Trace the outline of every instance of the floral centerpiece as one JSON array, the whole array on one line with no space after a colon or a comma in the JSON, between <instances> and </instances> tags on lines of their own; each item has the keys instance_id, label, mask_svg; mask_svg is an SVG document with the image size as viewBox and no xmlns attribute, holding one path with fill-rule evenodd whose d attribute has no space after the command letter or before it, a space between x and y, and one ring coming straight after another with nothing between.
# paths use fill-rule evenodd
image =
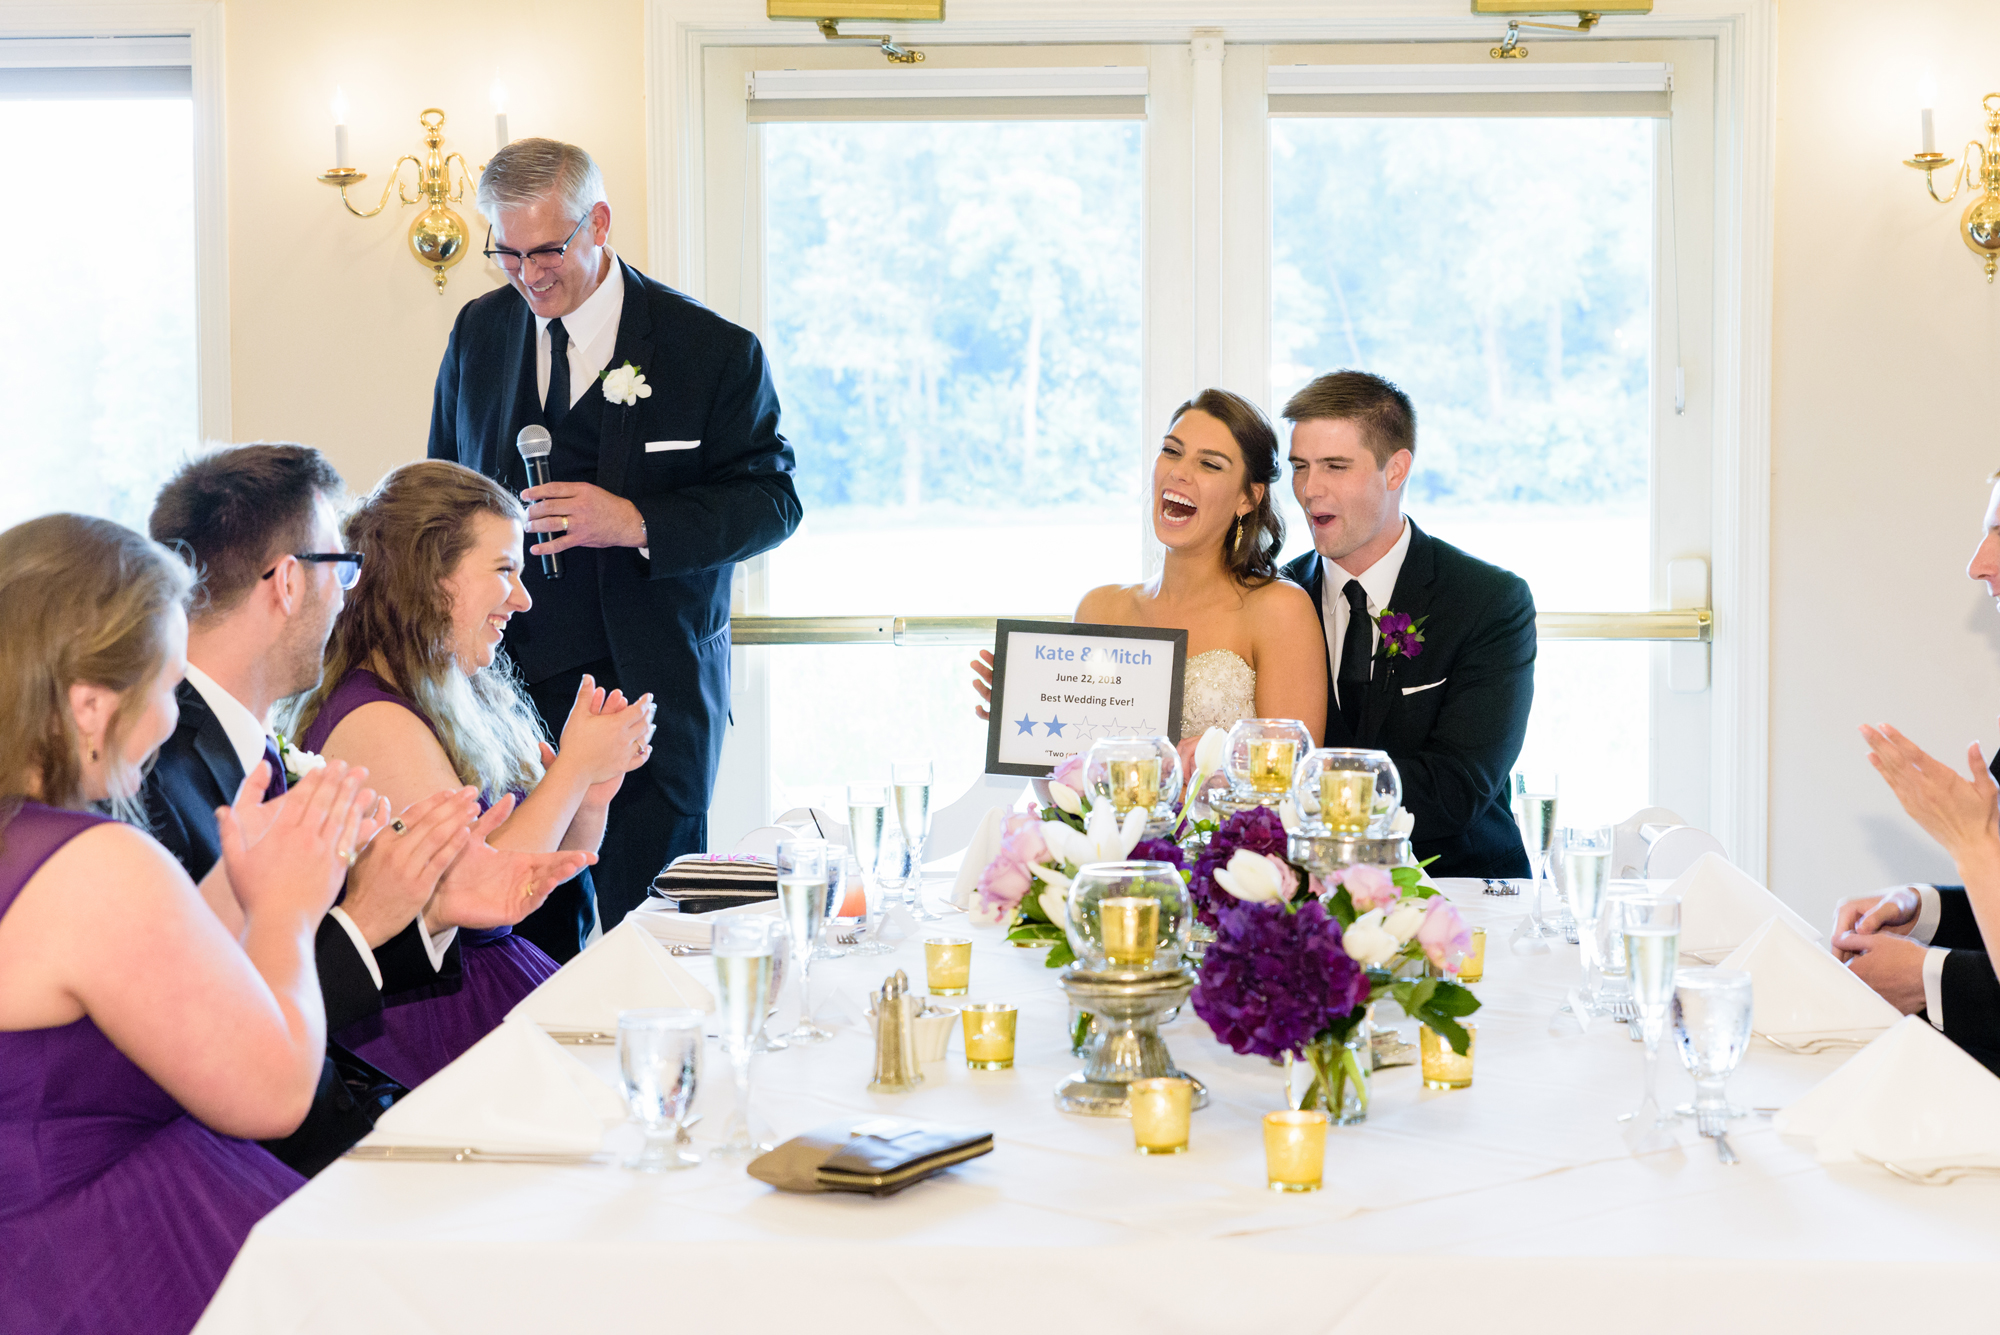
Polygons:
<instances>
[{"instance_id":1,"label":"floral centerpiece","mask_svg":"<svg viewBox=\"0 0 2000 1335\"><path fill-rule=\"evenodd\" d=\"M1347 867L1323 881L1288 860L1282 821L1267 809L1252 809L1225 820L1196 864L1189 884L1197 915L1216 930L1189 1002L1220 1040L1237 1053L1307 1062L1314 1075L1300 1102L1305 1107L1323 1106L1340 1122L1358 1122L1366 1116L1370 1071L1368 1007L1388 996L1464 1054L1469 1040L1458 1019L1479 1009L1476 996L1454 980L1472 939L1459 914L1412 868Z\"/></svg>"}]
</instances>

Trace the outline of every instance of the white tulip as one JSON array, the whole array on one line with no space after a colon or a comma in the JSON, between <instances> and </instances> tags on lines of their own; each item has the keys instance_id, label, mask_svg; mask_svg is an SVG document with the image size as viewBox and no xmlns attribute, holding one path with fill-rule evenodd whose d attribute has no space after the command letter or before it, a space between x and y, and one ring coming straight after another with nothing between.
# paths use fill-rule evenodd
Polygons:
<instances>
[{"instance_id":1,"label":"white tulip","mask_svg":"<svg viewBox=\"0 0 2000 1335\"><path fill-rule=\"evenodd\" d=\"M1384 928L1382 910L1376 909L1361 915L1343 932L1342 943L1348 955L1358 964L1365 968L1377 967L1388 960L1400 947L1399 941Z\"/></svg>"},{"instance_id":2,"label":"white tulip","mask_svg":"<svg viewBox=\"0 0 2000 1335\"><path fill-rule=\"evenodd\" d=\"M1403 900L1383 921L1383 928L1400 944L1406 943L1414 936L1422 922L1426 912L1422 902L1417 900Z\"/></svg>"},{"instance_id":3,"label":"white tulip","mask_svg":"<svg viewBox=\"0 0 2000 1335\"><path fill-rule=\"evenodd\" d=\"M1194 765L1196 771L1204 776L1214 773L1222 762L1228 743L1228 733L1220 727L1211 727L1204 732L1195 750Z\"/></svg>"},{"instance_id":4,"label":"white tulip","mask_svg":"<svg viewBox=\"0 0 2000 1335\"><path fill-rule=\"evenodd\" d=\"M1283 827L1288 834L1296 834L1299 830L1299 817L1295 804L1291 798L1287 797L1280 802L1277 809Z\"/></svg>"},{"instance_id":5,"label":"white tulip","mask_svg":"<svg viewBox=\"0 0 2000 1335\"><path fill-rule=\"evenodd\" d=\"M1214 880L1234 897L1247 902L1281 904L1286 903L1290 897L1276 868L1266 856L1243 849L1237 849L1227 866L1214 871Z\"/></svg>"},{"instance_id":6,"label":"white tulip","mask_svg":"<svg viewBox=\"0 0 2000 1335\"><path fill-rule=\"evenodd\" d=\"M1389 825L1389 838L1409 838L1414 828L1414 815L1406 809L1399 809Z\"/></svg>"},{"instance_id":7,"label":"white tulip","mask_svg":"<svg viewBox=\"0 0 2000 1335\"><path fill-rule=\"evenodd\" d=\"M1069 885L1066 877L1061 884L1061 889L1057 889L1053 883L1040 893L1039 903L1052 924L1066 929L1067 917L1067 901Z\"/></svg>"},{"instance_id":8,"label":"white tulip","mask_svg":"<svg viewBox=\"0 0 2000 1335\"><path fill-rule=\"evenodd\" d=\"M1082 815L1084 810L1080 794L1066 784L1050 780L1049 787L1051 797L1059 809L1071 815Z\"/></svg>"}]
</instances>

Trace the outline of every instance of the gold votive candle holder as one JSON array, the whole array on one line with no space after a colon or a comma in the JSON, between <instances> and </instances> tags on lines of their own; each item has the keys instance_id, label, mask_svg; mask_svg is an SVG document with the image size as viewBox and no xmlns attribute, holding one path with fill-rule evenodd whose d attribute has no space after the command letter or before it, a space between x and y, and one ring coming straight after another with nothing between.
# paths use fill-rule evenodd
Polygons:
<instances>
[{"instance_id":1,"label":"gold votive candle holder","mask_svg":"<svg viewBox=\"0 0 2000 1335\"><path fill-rule=\"evenodd\" d=\"M1263 1121L1268 1187L1277 1192L1302 1192L1319 1190L1322 1186L1325 1144L1328 1122L1325 1112L1301 1110L1281 1110L1267 1113Z\"/></svg>"},{"instance_id":2,"label":"gold votive candle holder","mask_svg":"<svg viewBox=\"0 0 2000 1335\"><path fill-rule=\"evenodd\" d=\"M1460 1019L1459 1024L1466 1030L1469 1040L1464 1056L1455 1053L1447 1040L1427 1025L1420 1025L1420 1052L1422 1079L1426 1088L1443 1090L1469 1087L1473 1082L1474 1062L1477 1040L1477 1026L1472 1022Z\"/></svg>"},{"instance_id":3,"label":"gold votive candle holder","mask_svg":"<svg viewBox=\"0 0 2000 1335\"><path fill-rule=\"evenodd\" d=\"M1476 928L1471 931L1472 946L1470 950L1462 960L1457 981L1467 984L1480 982L1483 978L1483 969L1486 950L1487 932L1482 928Z\"/></svg>"},{"instance_id":4,"label":"gold votive candle holder","mask_svg":"<svg viewBox=\"0 0 2000 1335\"><path fill-rule=\"evenodd\" d=\"M1128 1101L1137 1152L1145 1155L1176 1154L1186 1152L1192 1111L1193 1083L1184 1077L1156 1077L1132 1081L1128 1087Z\"/></svg>"},{"instance_id":5,"label":"gold votive candle holder","mask_svg":"<svg viewBox=\"0 0 2000 1335\"><path fill-rule=\"evenodd\" d=\"M1110 800L1116 813L1121 816L1136 808L1151 812L1159 803L1161 762L1157 756L1131 759L1113 759L1108 762Z\"/></svg>"},{"instance_id":6,"label":"gold votive candle holder","mask_svg":"<svg viewBox=\"0 0 2000 1335\"><path fill-rule=\"evenodd\" d=\"M1321 818L1333 833L1356 834L1366 832L1373 818L1373 808L1376 790L1376 777L1373 771L1328 769L1319 775Z\"/></svg>"},{"instance_id":7,"label":"gold votive candle holder","mask_svg":"<svg viewBox=\"0 0 2000 1335\"><path fill-rule=\"evenodd\" d=\"M1295 740L1274 738L1252 738L1246 742L1248 758L1247 774L1251 788L1258 792L1290 793L1298 754L1298 745Z\"/></svg>"},{"instance_id":8,"label":"gold votive candle holder","mask_svg":"<svg viewBox=\"0 0 2000 1335\"><path fill-rule=\"evenodd\" d=\"M1152 964L1158 949L1160 906L1156 899L1140 896L1113 896L1098 901L1099 922L1106 955L1111 967L1119 969L1145 969Z\"/></svg>"},{"instance_id":9,"label":"gold votive candle holder","mask_svg":"<svg viewBox=\"0 0 2000 1335\"><path fill-rule=\"evenodd\" d=\"M977 1070L995 1070L1012 1068L1014 1060L1018 1012L1016 1007L1002 1003L976 1003L962 1007L962 1024L967 1067Z\"/></svg>"},{"instance_id":10,"label":"gold votive candle holder","mask_svg":"<svg viewBox=\"0 0 2000 1335\"><path fill-rule=\"evenodd\" d=\"M929 937L924 943L928 989L932 995L949 996L965 995L969 990L969 977L971 962L971 939L959 937Z\"/></svg>"}]
</instances>

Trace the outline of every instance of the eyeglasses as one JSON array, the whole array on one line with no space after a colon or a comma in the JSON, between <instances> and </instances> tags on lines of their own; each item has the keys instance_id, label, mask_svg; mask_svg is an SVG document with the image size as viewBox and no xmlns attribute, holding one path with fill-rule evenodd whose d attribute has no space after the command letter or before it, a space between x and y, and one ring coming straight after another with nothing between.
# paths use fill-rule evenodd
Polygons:
<instances>
[{"instance_id":1,"label":"eyeglasses","mask_svg":"<svg viewBox=\"0 0 2000 1335\"><path fill-rule=\"evenodd\" d=\"M491 244L491 226L487 231L483 254L510 275L519 274L528 260L534 260L541 269L546 271L559 266L579 230L591 215L587 212L578 222L564 242L558 245L539 247L524 253L504 247L496 247Z\"/></svg>"},{"instance_id":2,"label":"eyeglasses","mask_svg":"<svg viewBox=\"0 0 2000 1335\"><path fill-rule=\"evenodd\" d=\"M339 588L344 591L352 589L357 582L364 557L362 552L338 552L334 553L295 553L294 558L302 562L331 563L335 565L335 577ZM274 566L259 578L271 579L278 567Z\"/></svg>"}]
</instances>

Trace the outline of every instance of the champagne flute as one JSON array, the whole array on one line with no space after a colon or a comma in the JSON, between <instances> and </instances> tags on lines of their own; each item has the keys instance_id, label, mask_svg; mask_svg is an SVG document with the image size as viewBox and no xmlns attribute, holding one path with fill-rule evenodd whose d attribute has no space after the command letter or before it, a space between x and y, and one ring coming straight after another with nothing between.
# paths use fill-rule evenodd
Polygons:
<instances>
[{"instance_id":1,"label":"champagne flute","mask_svg":"<svg viewBox=\"0 0 2000 1335\"><path fill-rule=\"evenodd\" d=\"M1605 1013L1595 1000L1597 959L1595 929L1603 907L1614 833L1610 826L1566 827L1561 833L1561 888L1566 903L1577 924L1582 977L1574 1008L1580 1019Z\"/></svg>"},{"instance_id":2,"label":"champagne flute","mask_svg":"<svg viewBox=\"0 0 2000 1335\"><path fill-rule=\"evenodd\" d=\"M932 762L925 760L905 760L892 763L892 781L897 819L909 856L910 874L906 883L905 904L912 916L920 920L940 920L947 915L934 912L924 905L922 891L922 866L923 846L929 835L931 815L930 801L933 776Z\"/></svg>"},{"instance_id":3,"label":"champagne flute","mask_svg":"<svg viewBox=\"0 0 2000 1335\"><path fill-rule=\"evenodd\" d=\"M826 850L827 893L824 920L830 924L841 918L849 884L847 872L848 850L845 846L828 843ZM812 956L816 960L839 959L849 955L849 949L837 943L835 930L823 926Z\"/></svg>"},{"instance_id":4,"label":"champagne flute","mask_svg":"<svg viewBox=\"0 0 2000 1335\"><path fill-rule=\"evenodd\" d=\"M781 910L791 947L791 962L798 976L799 1012L797 1026L783 1037L788 1044L801 1045L827 1041L833 1034L811 1023L811 969L815 946L826 918L829 878L827 869L828 847L822 840L780 840L777 850L778 887Z\"/></svg>"},{"instance_id":5,"label":"champagne flute","mask_svg":"<svg viewBox=\"0 0 2000 1335\"><path fill-rule=\"evenodd\" d=\"M1518 772L1514 777L1514 812L1531 866L1531 890L1528 905L1528 923L1522 938L1533 941L1558 935L1559 930L1542 919L1542 897L1548 859L1556 829L1557 813L1557 784L1553 779L1544 787L1532 787L1526 775ZM1546 947L1534 945L1533 950L1545 951Z\"/></svg>"},{"instance_id":6,"label":"champagne flute","mask_svg":"<svg viewBox=\"0 0 2000 1335\"><path fill-rule=\"evenodd\" d=\"M756 1042L762 1030L768 1009L778 924L766 915L717 917L713 930L712 959L718 986L718 1010L723 1046L732 1066L736 1095L723 1144L715 1153L728 1157L744 1157L773 1148L767 1138L753 1133L751 1107L751 1064Z\"/></svg>"},{"instance_id":7,"label":"champagne flute","mask_svg":"<svg viewBox=\"0 0 2000 1335\"><path fill-rule=\"evenodd\" d=\"M1660 1128L1670 1124L1657 1099L1658 1050L1674 997L1680 934L1680 898L1674 894L1633 896L1622 901L1630 989L1645 1050L1644 1094L1638 1108L1619 1119L1633 1121L1641 1127Z\"/></svg>"},{"instance_id":8,"label":"champagne flute","mask_svg":"<svg viewBox=\"0 0 2000 1335\"><path fill-rule=\"evenodd\" d=\"M621 1011L617 1020L617 1043L621 1084L631 1113L646 1131L642 1151L623 1166L645 1172L680 1170L699 1165L700 1155L677 1147L682 1126L698 1085L704 1036L704 1014L698 1010L677 1007Z\"/></svg>"},{"instance_id":9,"label":"champagne flute","mask_svg":"<svg viewBox=\"0 0 2000 1335\"><path fill-rule=\"evenodd\" d=\"M1601 1012L1620 1022L1630 1022L1636 1018L1629 986L1629 975L1623 931L1623 905L1628 899L1652 894L1654 889L1642 880L1621 879L1608 882L1595 934L1599 971L1596 1005Z\"/></svg>"},{"instance_id":10,"label":"champagne flute","mask_svg":"<svg viewBox=\"0 0 2000 1335\"><path fill-rule=\"evenodd\" d=\"M1722 1121L1747 1115L1744 1109L1730 1105L1726 1097L1726 1083L1750 1043L1753 1015L1753 981L1749 973L1715 968L1679 969L1672 1009L1673 1030L1682 1062L1694 1079L1697 1093L1693 1104L1675 1109L1677 1115L1693 1116L1704 1130Z\"/></svg>"},{"instance_id":11,"label":"champagne flute","mask_svg":"<svg viewBox=\"0 0 2000 1335\"><path fill-rule=\"evenodd\" d=\"M846 791L850 831L866 907L864 917L857 926L857 943L851 950L856 956L876 956L891 953L893 948L880 939L884 905L879 867L888 801L888 786L880 781L849 785Z\"/></svg>"}]
</instances>

